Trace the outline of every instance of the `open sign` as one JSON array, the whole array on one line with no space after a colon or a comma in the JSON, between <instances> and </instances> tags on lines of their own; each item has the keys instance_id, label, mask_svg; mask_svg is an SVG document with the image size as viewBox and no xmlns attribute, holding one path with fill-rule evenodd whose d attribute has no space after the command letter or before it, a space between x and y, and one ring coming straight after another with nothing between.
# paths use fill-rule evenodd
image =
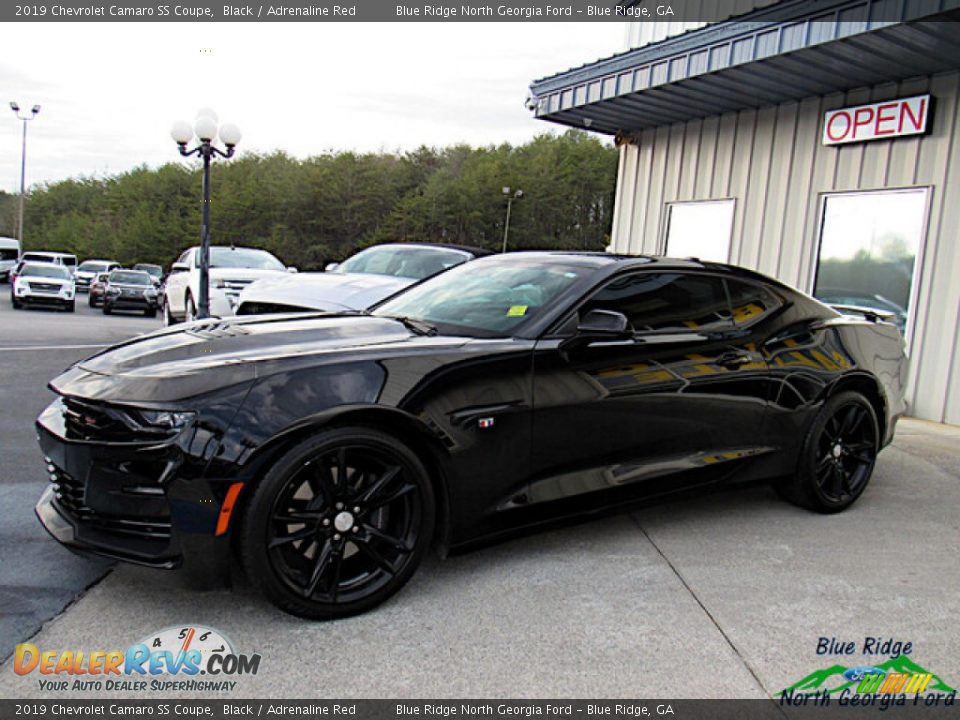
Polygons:
<instances>
[{"instance_id":1,"label":"open sign","mask_svg":"<svg viewBox=\"0 0 960 720\"><path fill-rule=\"evenodd\" d=\"M927 131L931 100L930 94L827 111L824 120L823 145L834 145L903 136L922 134Z\"/></svg>"}]
</instances>

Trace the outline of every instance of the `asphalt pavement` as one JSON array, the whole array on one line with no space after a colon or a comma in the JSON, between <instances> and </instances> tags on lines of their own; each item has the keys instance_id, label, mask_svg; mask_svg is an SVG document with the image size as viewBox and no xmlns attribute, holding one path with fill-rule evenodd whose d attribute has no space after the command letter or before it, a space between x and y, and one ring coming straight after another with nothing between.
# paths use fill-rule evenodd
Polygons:
<instances>
[{"instance_id":1,"label":"asphalt pavement","mask_svg":"<svg viewBox=\"0 0 960 720\"><path fill-rule=\"evenodd\" d=\"M909 420L901 423L894 445L882 452L871 486L854 507L838 516L817 515L781 502L768 487L753 487L655 505L627 514L530 536L446 560L429 559L400 594L371 613L338 622L306 622L278 611L242 584L230 591L196 592L178 587L170 573L123 566L110 570L73 556L48 538L33 518L32 505L47 482L33 441L32 420L49 398L42 382L91 349L53 350L39 348L102 342L155 327L157 322L133 318L28 313L12 318L8 299L0 310L7 332L0 355L4 359L2 432L0 570L3 648L27 638L43 650L110 650L124 648L162 628L200 623L220 630L239 652L263 656L258 674L241 677L229 697L400 697L767 698L815 671L835 665L879 664L889 657L860 652L869 637L912 643L910 659L954 687L960 686L960 566L956 553L960 532L960 429ZM171 692L41 690L37 674L17 676L9 659L0 668L0 697L147 697ZM856 643L852 657L817 653L821 638ZM90 588L34 635L34 628L92 583ZM186 691L176 697L211 697L210 693Z\"/></svg>"},{"instance_id":2,"label":"asphalt pavement","mask_svg":"<svg viewBox=\"0 0 960 720\"><path fill-rule=\"evenodd\" d=\"M32 423L53 397L45 384L73 363L113 343L160 327L160 320L125 314L103 315L99 309L88 308L86 295L79 295L75 313L44 309L13 310L9 295L9 284L0 285L0 403L0 590L0 658L8 657L16 643L37 631L44 622L58 613L89 585L102 577L110 565L77 557L54 542L38 524L32 508L48 482Z\"/></svg>"}]
</instances>

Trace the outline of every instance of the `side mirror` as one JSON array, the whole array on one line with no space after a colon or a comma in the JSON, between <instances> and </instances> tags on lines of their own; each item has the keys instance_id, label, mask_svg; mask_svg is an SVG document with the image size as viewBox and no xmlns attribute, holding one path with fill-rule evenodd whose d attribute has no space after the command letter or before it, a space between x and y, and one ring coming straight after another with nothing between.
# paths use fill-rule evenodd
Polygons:
<instances>
[{"instance_id":1,"label":"side mirror","mask_svg":"<svg viewBox=\"0 0 960 720\"><path fill-rule=\"evenodd\" d=\"M294 266L289 266L286 268L286 272L291 273L296 273L298 272L298 268Z\"/></svg>"},{"instance_id":2,"label":"side mirror","mask_svg":"<svg viewBox=\"0 0 960 720\"><path fill-rule=\"evenodd\" d=\"M191 269L187 263L174 262L171 267L171 274L182 272L187 272Z\"/></svg>"},{"instance_id":3,"label":"side mirror","mask_svg":"<svg viewBox=\"0 0 960 720\"><path fill-rule=\"evenodd\" d=\"M328 263L325 267L325 271L327 272L331 272L335 271L338 266L339 268L339 263L335 262L330 262L332 263Z\"/></svg>"},{"instance_id":4,"label":"side mirror","mask_svg":"<svg viewBox=\"0 0 960 720\"><path fill-rule=\"evenodd\" d=\"M577 328L576 334L562 343L564 349L586 346L594 342L628 340L633 338L634 330L627 317L621 312L596 309L590 311L580 319Z\"/></svg>"}]
</instances>

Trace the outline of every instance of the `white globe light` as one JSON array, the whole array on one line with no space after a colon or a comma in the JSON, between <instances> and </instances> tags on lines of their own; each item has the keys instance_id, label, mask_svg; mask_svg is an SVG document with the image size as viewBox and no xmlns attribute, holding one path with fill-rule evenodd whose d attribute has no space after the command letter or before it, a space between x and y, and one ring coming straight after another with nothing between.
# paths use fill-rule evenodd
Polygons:
<instances>
[{"instance_id":1,"label":"white globe light","mask_svg":"<svg viewBox=\"0 0 960 720\"><path fill-rule=\"evenodd\" d=\"M187 122L183 121L178 121L173 124L170 131L170 135L175 142L179 144L185 144L189 143L193 136L193 130Z\"/></svg>"},{"instance_id":2,"label":"white globe light","mask_svg":"<svg viewBox=\"0 0 960 720\"><path fill-rule=\"evenodd\" d=\"M196 113L195 120L201 119L199 118L204 117L208 117L212 119L214 123L218 123L219 119L217 113L212 109L208 107L203 107Z\"/></svg>"},{"instance_id":3,"label":"white globe light","mask_svg":"<svg viewBox=\"0 0 960 720\"><path fill-rule=\"evenodd\" d=\"M208 116L201 116L196 119L193 130L197 137L203 142L211 142L217 137L217 124L215 120Z\"/></svg>"},{"instance_id":4,"label":"white globe light","mask_svg":"<svg viewBox=\"0 0 960 720\"><path fill-rule=\"evenodd\" d=\"M243 136L238 126L232 123L225 123L220 127L219 132L220 139L226 146L231 147L237 145Z\"/></svg>"}]
</instances>

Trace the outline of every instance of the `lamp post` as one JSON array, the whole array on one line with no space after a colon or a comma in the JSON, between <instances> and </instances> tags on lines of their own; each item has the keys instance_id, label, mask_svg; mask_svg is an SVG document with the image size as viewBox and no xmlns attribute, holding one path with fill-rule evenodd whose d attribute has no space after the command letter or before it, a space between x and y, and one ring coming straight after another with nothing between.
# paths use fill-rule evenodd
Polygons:
<instances>
[{"instance_id":1,"label":"lamp post","mask_svg":"<svg viewBox=\"0 0 960 720\"><path fill-rule=\"evenodd\" d=\"M232 157L242 136L238 127L230 122L218 126L217 116L212 110L204 109L199 111L192 128L187 122L178 121L171 127L171 136L177 144L180 154L185 157L199 155L203 161L202 190L202 214L199 291L197 319L209 318L210 209L210 165L212 158L218 156L226 159ZM213 144L218 136L226 148L225 152ZM195 148L188 150L187 146L196 137L199 143Z\"/></svg>"},{"instance_id":2,"label":"lamp post","mask_svg":"<svg viewBox=\"0 0 960 720\"><path fill-rule=\"evenodd\" d=\"M513 190L505 185L502 189L502 195L506 198L507 204L503 239L502 248L502 252L505 253L507 249L508 237L510 220L512 203L515 200L520 200L523 196L523 191L519 189Z\"/></svg>"},{"instance_id":3,"label":"lamp post","mask_svg":"<svg viewBox=\"0 0 960 720\"><path fill-rule=\"evenodd\" d=\"M23 221L24 215L25 181L26 144L27 134L27 123L36 117L40 110L40 105L34 105L31 109L29 114L21 114L19 105L15 102L10 102L10 107L18 119L22 121L22 147L20 189L17 230L17 237L22 251L23 243Z\"/></svg>"}]
</instances>

